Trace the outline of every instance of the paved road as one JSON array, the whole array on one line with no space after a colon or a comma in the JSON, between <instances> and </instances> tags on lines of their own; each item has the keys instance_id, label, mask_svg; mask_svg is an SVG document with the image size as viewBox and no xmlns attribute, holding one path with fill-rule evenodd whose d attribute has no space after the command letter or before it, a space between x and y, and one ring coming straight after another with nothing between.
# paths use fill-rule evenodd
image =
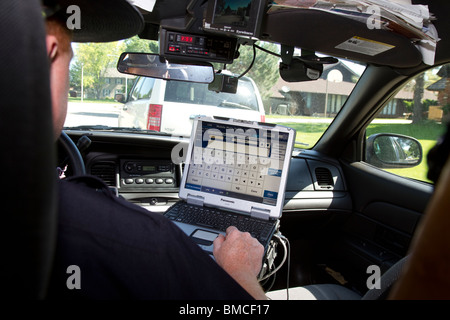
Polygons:
<instances>
[{"instance_id":1,"label":"paved road","mask_svg":"<svg viewBox=\"0 0 450 320\"><path fill-rule=\"evenodd\" d=\"M66 120L65 125L67 127L72 127L82 125L102 125L114 127L118 126L118 116L122 106L122 104L117 103L97 103L87 102L83 103L79 102L69 102L68 107L68 111Z\"/></svg>"}]
</instances>

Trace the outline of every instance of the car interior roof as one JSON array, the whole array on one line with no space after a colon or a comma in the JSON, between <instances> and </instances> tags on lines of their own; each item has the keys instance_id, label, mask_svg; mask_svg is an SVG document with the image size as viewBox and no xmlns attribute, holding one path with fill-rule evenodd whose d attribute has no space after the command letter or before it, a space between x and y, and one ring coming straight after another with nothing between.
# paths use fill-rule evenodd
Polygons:
<instances>
[{"instance_id":1,"label":"car interior roof","mask_svg":"<svg viewBox=\"0 0 450 320\"><path fill-rule=\"evenodd\" d=\"M322 11L303 9L278 11L266 15L262 22L260 40L278 43L323 53L336 57L346 58L365 63L389 66L402 69L425 67L422 62L422 57L419 51L411 40L399 34L385 30L369 30L365 24ZM145 39L158 40L159 25L169 28L192 33L202 33L201 23L203 11L208 1L202 0L166 0L164 1L157 1L152 12L142 11L146 24L145 30L138 36ZM419 4L428 5L430 11L437 19L432 21L441 38L437 45L435 62L436 66L450 61L450 39L441 36L450 28L450 19L448 19L448 0L412 0L412 4ZM373 56L337 49L336 46L348 40L354 36L368 39L395 46L392 49Z\"/></svg>"}]
</instances>

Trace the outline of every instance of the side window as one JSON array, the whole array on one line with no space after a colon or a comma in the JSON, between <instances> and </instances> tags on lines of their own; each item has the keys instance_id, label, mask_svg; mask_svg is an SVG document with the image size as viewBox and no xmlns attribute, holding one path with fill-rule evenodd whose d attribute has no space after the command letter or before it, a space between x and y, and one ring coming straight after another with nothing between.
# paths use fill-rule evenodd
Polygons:
<instances>
[{"instance_id":1,"label":"side window","mask_svg":"<svg viewBox=\"0 0 450 320\"><path fill-rule=\"evenodd\" d=\"M450 64L428 70L411 80L381 109L377 116L366 129L366 144L365 161L382 169L401 176L427 182L430 182L427 177L428 168L427 163L427 155L429 151L436 143L439 137L445 132L447 123L450 118L450 102L449 98L450 92ZM418 159L418 144L403 136L415 138L420 144L423 156L419 165L409 165ZM401 159L394 166L394 159Z\"/></svg>"},{"instance_id":2,"label":"side window","mask_svg":"<svg viewBox=\"0 0 450 320\"><path fill-rule=\"evenodd\" d=\"M145 99L150 98L152 90L154 85L155 79L153 78L144 78L144 81L142 85L139 90L138 97L140 99Z\"/></svg>"},{"instance_id":3,"label":"side window","mask_svg":"<svg viewBox=\"0 0 450 320\"><path fill-rule=\"evenodd\" d=\"M130 98L131 101L135 101L141 99L146 99L150 97L154 85L155 79L151 78L142 77L138 79L136 84L131 93Z\"/></svg>"},{"instance_id":4,"label":"side window","mask_svg":"<svg viewBox=\"0 0 450 320\"><path fill-rule=\"evenodd\" d=\"M145 78L141 77L137 79L135 84L130 94L130 101L135 101L139 99L139 92L141 87L143 83Z\"/></svg>"}]
</instances>

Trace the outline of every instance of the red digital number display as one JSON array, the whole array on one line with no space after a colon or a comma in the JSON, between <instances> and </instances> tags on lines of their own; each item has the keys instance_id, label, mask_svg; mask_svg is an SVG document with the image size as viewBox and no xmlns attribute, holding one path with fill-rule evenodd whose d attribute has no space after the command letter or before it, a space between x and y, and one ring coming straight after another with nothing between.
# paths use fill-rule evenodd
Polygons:
<instances>
[{"instance_id":1,"label":"red digital number display","mask_svg":"<svg viewBox=\"0 0 450 320\"><path fill-rule=\"evenodd\" d=\"M189 36L185 36L181 35L179 38L179 41L183 42L192 43L193 43L193 37Z\"/></svg>"}]
</instances>

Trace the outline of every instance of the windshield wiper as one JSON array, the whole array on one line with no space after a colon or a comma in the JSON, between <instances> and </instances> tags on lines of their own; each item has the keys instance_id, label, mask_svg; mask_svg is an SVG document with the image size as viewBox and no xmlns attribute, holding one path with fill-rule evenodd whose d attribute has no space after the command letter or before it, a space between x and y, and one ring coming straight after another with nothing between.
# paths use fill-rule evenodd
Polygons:
<instances>
[{"instance_id":1,"label":"windshield wiper","mask_svg":"<svg viewBox=\"0 0 450 320\"><path fill-rule=\"evenodd\" d=\"M223 101L217 106L221 107L232 108L238 109L253 110L252 108L238 103L225 101Z\"/></svg>"},{"instance_id":2,"label":"windshield wiper","mask_svg":"<svg viewBox=\"0 0 450 320\"><path fill-rule=\"evenodd\" d=\"M64 127L64 130L69 130L90 131L107 131L116 132L135 133L156 134L166 135L170 135L169 133L157 131L155 130L146 130L138 128L124 127L114 127L102 125L79 125L81 126L71 127Z\"/></svg>"},{"instance_id":3,"label":"windshield wiper","mask_svg":"<svg viewBox=\"0 0 450 320\"><path fill-rule=\"evenodd\" d=\"M82 131L87 130L97 131L106 130L113 130L113 127L102 125L79 125L81 126L65 127L64 126L64 130L78 130Z\"/></svg>"}]
</instances>

